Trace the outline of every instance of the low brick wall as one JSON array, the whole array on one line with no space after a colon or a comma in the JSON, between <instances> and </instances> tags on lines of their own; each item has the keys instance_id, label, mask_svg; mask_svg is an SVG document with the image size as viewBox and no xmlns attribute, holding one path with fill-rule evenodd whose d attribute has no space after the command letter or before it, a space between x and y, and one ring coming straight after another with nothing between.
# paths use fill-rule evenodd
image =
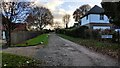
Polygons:
<instances>
[{"instance_id":1,"label":"low brick wall","mask_svg":"<svg viewBox=\"0 0 120 68\"><path fill-rule=\"evenodd\" d=\"M43 33L35 31L15 31L17 32L12 32L11 35L11 42L12 44L16 44L21 43L27 40L35 37Z\"/></svg>"}]
</instances>

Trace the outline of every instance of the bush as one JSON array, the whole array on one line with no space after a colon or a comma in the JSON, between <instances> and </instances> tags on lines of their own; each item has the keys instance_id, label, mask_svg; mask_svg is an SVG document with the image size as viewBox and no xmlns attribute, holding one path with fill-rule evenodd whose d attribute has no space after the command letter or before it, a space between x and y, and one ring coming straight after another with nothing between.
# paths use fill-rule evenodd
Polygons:
<instances>
[{"instance_id":1,"label":"bush","mask_svg":"<svg viewBox=\"0 0 120 68\"><path fill-rule=\"evenodd\" d=\"M81 26L81 27L69 29L58 29L57 28L56 33L64 34L69 36L76 37L85 38L85 30L89 28L85 26Z\"/></svg>"},{"instance_id":2,"label":"bush","mask_svg":"<svg viewBox=\"0 0 120 68\"><path fill-rule=\"evenodd\" d=\"M112 42L110 41L114 42L118 41L118 33L113 30L106 29L104 30L98 29L94 30L92 29L88 29L88 27L84 26L82 26L77 28L73 28L69 29L71 28L67 29L58 29L57 28L56 33L64 34L72 37L77 37L82 38L91 39L102 40L101 37L101 35L113 35L113 38L111 39L104 39L104 41L108 41Z\"/></svg>"},{"instance_id":3,"label":"bush","mask_svg":"<svg viewBox=\"0 0 120 68\"><path fill-rule=\"evenodd\" d=\"M96 30L88 29L85 31L85 34L86 38L91 39L89 38L94 39L99 39L101 35L100 34L100 30Z\"/></svg>"},{"instance_id":4,"label":"bush","mask_svg":"<svg viewBox=\"0 0 120 68\"><path fill-rule=\"evenodd\" d=\"M114 32L113 35L112 41L115 42L119 42L120 44L120 40L118 40L118 38L120 39L120 32L118 37L118 33L118 32Z\"/></svg>"}]
</instances>

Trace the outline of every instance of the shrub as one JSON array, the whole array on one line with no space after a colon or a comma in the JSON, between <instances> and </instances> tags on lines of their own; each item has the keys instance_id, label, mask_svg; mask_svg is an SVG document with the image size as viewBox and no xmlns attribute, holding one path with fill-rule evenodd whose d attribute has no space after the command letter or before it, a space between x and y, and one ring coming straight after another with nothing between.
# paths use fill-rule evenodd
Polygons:
<instances>
[{"instance_id":1,"label":"shrub","mask_svg":"<svg viewBox=\"0 0 120 68\"><path fill-rule=\"evenodd\" d=\"M68 29L58 29L57 28L56 33L64 34L70 36L76 37L85 38L85 30L89 28L85 26L80 26L82 27Z\"/></svg>"},{"instance_id":2,"label":"shrub","mask_svg":"<svg viewBox=\"0 0 120 68\"><path fill-rule=\"evenodd\" d=\"M88 27L84 26L80 26L82 27L73 28L69 29L71 28L67 29L58 29L57 28L56 33L64 34L72 37L76 37L89 39L93 39L102 40L101 37L101 35L113 35L113 38L111 39L104 39L104 41L108 41L112 42L110 41L114 42L118 41L118 33L113 30L106 29L104 30L98 29L94 30L92 29L88 29Z\"/></svg>"}]
</instances>

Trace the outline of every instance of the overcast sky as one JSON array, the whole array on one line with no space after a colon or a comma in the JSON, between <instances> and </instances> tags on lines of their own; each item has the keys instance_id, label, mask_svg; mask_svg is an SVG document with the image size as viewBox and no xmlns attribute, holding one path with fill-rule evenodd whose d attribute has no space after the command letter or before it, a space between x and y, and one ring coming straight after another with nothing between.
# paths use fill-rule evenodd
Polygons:
<instances>
[{"instance_id":1,"label":"overcast sky","mask_svg":"<svg viewBox=\"0 0 120 68\"><path fill-rule=\"evenodd\" d=\"M99 4L103 1L101 0L17 0L23 2L30 1L28 2L33 1L34 1L36 5L41 6L47 7L49 10L50 8L50 10L52 13L54 17L54 21L58 21L58 22L62 23L62 19L63 15L68 14L72 15L71 16L69 26L72 26L75 22L72 16L73 12L77 9L75 8L79 8L79 7L84 4L88 4L92 7L95 5L97 5L101 7L101 4ZM10 0L5 0L8 1ZM12 0L14 1L16 0Z\"/></svg>"},{"instance_id":2,"label":"overcast sky","mask_svg":"<svg viewBox=\"0 0 120 68\"><path fill-rule=\"evenodd\" d=\"M63 15L68 14L72 15L71 16L71 17L70 21L69 26L72 26L75 22L72 16L73 12L77 9L75 8L79 8L79 7L84 4L88 4L92 7L95 5L97 5L101 7L101 4L99 4L103 1L101 0L36 0L35 3L39 6L44 6L48 8L49 9L51 9L49 10L53 13L54 19L54 21L57 21L62 23L62 19Z\"/></svg>"}]
</instances>

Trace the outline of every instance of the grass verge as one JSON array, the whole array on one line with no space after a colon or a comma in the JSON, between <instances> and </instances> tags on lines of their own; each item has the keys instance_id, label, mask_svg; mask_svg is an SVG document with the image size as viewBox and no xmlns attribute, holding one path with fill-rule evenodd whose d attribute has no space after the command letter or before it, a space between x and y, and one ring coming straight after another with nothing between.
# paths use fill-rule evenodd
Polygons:
<instances>
[{"instance_id":1,"label":"grass verge","mask_svg":"<svg viewBox=\"0 0 120 68\"><path fill-rule=\"evenodd\" d=\"M118 44L114 43L103 42L101 41L90 39L86 39L76 38L68 36L61 34L57 34L60 36L64 38L74 42L81 45L91 49L92 50L96 50L94 51L98 52L109 55L110 56L118 59L118 52L120 48L120 46Z\"/></svg>"},{"instance_id":2,"label":"grass verge","mask_svg":"<svg viewBox=\"0 0 120 68\"><path fill-rule=\"evenodd\" d=\"M2 67L16 67L16 68L20 67L20 68L24 66L38 66L42 65L42 62L37 60L34 60L34 59L22 56L15 55L13 54L5 53L1 53L2 55Z\"/></svg>"},{"instance_id":3,"label":"grass verge","mask_svg":"<svg viewBox=\"0 0 120 68\"><path fill-rule=\"evenodd\" d=\"M16 44L15 46L19 46L17 47L22 46L32 46L40 44L47 45L48 43L48 34L44 34L40 35L36 37L26 41L25 42L20 44Z\"/></svg>"}]
</instances>

